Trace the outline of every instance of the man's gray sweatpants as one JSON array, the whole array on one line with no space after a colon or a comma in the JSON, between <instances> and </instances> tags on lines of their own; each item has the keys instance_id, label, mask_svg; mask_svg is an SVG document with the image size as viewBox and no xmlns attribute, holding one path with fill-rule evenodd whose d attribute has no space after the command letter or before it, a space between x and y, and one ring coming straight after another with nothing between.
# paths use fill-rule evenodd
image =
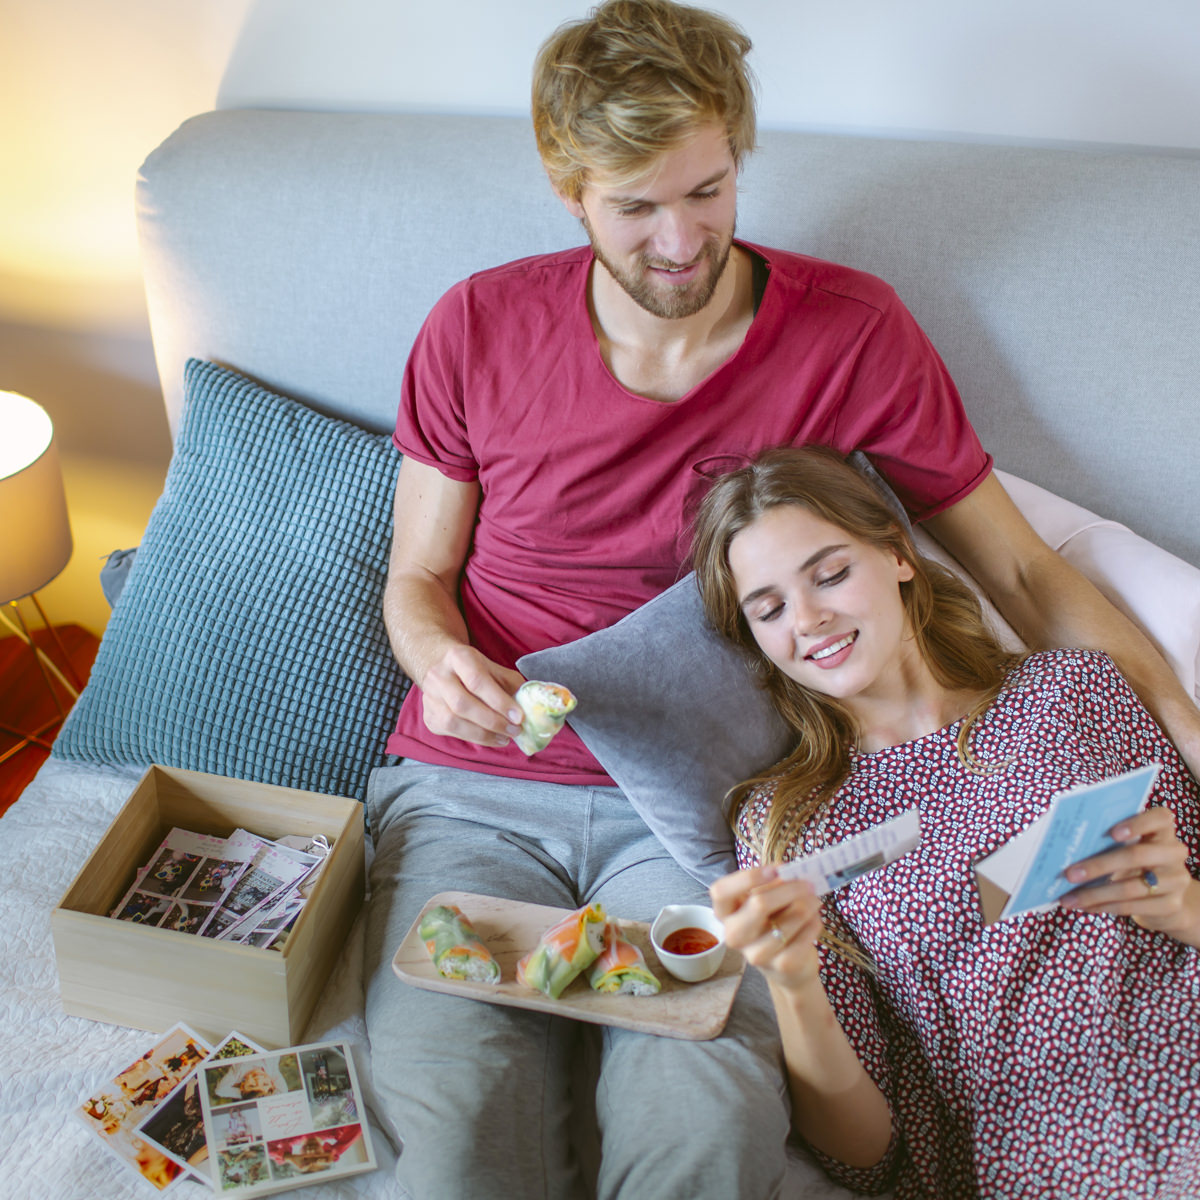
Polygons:
<instances>
[{"instance_id":1,"label":"man's gray sweatpants","mask_svg":"<svg viewBox=\"0 0 1200 1200\"><path fill-rule=\"evenodd\" d=\"M407 761L374 772L367 801L374 845L365 965L366 1011L375 1087L403 1149L396 1171L413 1200L549 1200L590 1195L593 1185L572 1146L570 1109L574 1103L591 1124L592 1088L579 1095L580 1080L594 1080L594 1121L602 1148L595 1194L603 1200L750 1200L778 1195L785 1172L789 1116L777 1028L767 989L759 973L748 969L724 1033L710 1042L658 1037L425 991L401 982L391 970L391 958L426 900L440 891L461 890L571 909L596 900L617 917L649 921L666 902L707 902L706 890L673 861L618 789L530 782Z\"/></svg>"}]
</instances>

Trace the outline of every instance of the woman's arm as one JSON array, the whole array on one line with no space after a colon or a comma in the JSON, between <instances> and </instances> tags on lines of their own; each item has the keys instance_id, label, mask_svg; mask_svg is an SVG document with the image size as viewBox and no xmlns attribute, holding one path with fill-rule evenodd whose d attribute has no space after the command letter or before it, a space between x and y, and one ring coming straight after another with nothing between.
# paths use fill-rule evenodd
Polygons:
<instances>
[{"instance_id":1,"label":"woman's arm","mask_svg":"<svg viewBox=\"0 0 1200 1200\"><path fill-rule=\"evenodd\" d=\"M819 974L816 940L822 930L819 903L808 882L780 880L774 867L762 866L732 873L710 888L715 913L724 922L727 942L767 977L778 1019L793 1105L793 1128L807 1143L827 1156L855 1167L872 1167L882 1159L893 1137L889 1103L859 1060L826 996Z\"/></svg>"}]
</instances>

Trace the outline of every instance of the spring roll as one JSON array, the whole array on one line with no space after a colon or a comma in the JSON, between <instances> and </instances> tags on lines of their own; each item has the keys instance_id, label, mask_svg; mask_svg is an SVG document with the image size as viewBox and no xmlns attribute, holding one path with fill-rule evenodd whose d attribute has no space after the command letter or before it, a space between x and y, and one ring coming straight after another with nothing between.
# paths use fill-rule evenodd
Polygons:
<instances>
[{"instance_id":1,"label":"spring roll","mask_svg":"<svg viewBox=\"0 0 1200 1200\"><path fill-rule=\"evenodd\" d=\"M536 946L520 960L517 966L518 982L557 1000L569 984L592 964L602 947L606 917L601 904L595 903L567 915L544 932Z\"/></svg>"},{"instance_id":2,"label":"spring roll","mask_svg":"<svg viewBox=\"0 0 1200 1200\"><path fill-rule=\"evenodd\" d=\"M655 995L660 991L661 984L648 967L640 949L622 936L615 922L608 921L605 928L603 949L589 969L588 978L591 988L602 993L641 996Z\"/></svg>"},{"instance_id":3,"label":"spring roll","mask_svg":"<svg viewBox=\"0 0 1200 1200\"><path fill-rule=\"evenodd\" d=\"M495 984L500 982L501 974L500 967L467 918L456 905L439 905L428 910L422 917L418 932L425 944L439 973L445 978Z\"/></svg>"},{"instance_id":4,"label":"spring roll","mask_svg":"<svg viewBox=\"0 0 1200 1200\"><path fill-rule=\"evenodd\" d=\"M518 690L515 697L524 715L520 734L514 739L518 747L527 755L532 755L545 748L562 727L568 714L577 706L576 698L567 688L557 684L540 681L527 681Z\"/></svg>"}]
</instances>

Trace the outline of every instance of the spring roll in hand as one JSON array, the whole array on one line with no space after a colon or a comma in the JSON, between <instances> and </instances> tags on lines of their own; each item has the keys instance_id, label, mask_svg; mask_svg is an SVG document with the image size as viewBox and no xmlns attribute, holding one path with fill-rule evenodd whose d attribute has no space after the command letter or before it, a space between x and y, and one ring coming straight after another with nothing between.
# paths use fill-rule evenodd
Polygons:
<instances>
[{"instance_id":1,"label":"spring roll in hand","mask_svg":"<svg viewBox=\"0 0 1200 1200\"><path fill-rule=\"evenodd\" d=\"M601 904L595 903L569 914L546 930L537 944L517 965L517 982L544 993L552 999L558 999L567 986L595 960L602 946L606 917Z\"/></svg>"},{"instance_id":2,"label":"spring roll in hand","mask_svg":"<svg viewBox=\"0 0 1200 1200\"><path fill-rule=\"evenodd\" d=\"M576 707L577 701L569 689L557 684L540 681L527 681L518 690L515 698L524 715L520 734L514 739L518 747L527 755L532 755L545 748L562 727L568 714Z\"/></svg>"},{"instance_id":3,"label":"spring roll in hand","mask_svg":"<svg viewBox=\"0 0 1200 1200\"><path fill-rule=\"evenodd\" d=\"M647 965L640 949L622 936L615 922L606 923L603 949L589 969L588 979L592 988L600 993L640 996L654 995L660 991L661 985Z\"/></svg>"},{"instance_id":4,"label":"spring roll in hand","mask_svg":"<svg viewBox=\"0 0 1200 1200\"><path fill-rule=\"evenodd\" d=\"M439 905L428 910L422 917L418 932L425 944L439 973L445 978L497 984L501 977L500 967L474 929L469 920L456 905Z\"/></svg>"}]
</instances>

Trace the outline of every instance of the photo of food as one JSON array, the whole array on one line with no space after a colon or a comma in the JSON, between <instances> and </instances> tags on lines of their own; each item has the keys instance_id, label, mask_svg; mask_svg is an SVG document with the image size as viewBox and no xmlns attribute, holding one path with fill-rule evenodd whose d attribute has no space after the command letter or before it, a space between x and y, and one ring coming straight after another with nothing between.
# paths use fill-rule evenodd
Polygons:
<instances>
[{"instance_id":1,"label":"photo of food","mask_svg":"<svg viewBox=\"0 0 1200 1200\"><path fill-rule=\"evenodd\" d=\"M266 1151L261 1144L231 1148L218 1151L215 1159L217 1166L219 1190L227 1190L247 1187L254 1184L268 1182L271 1177Z\"/></svg>"}]
</instances>

